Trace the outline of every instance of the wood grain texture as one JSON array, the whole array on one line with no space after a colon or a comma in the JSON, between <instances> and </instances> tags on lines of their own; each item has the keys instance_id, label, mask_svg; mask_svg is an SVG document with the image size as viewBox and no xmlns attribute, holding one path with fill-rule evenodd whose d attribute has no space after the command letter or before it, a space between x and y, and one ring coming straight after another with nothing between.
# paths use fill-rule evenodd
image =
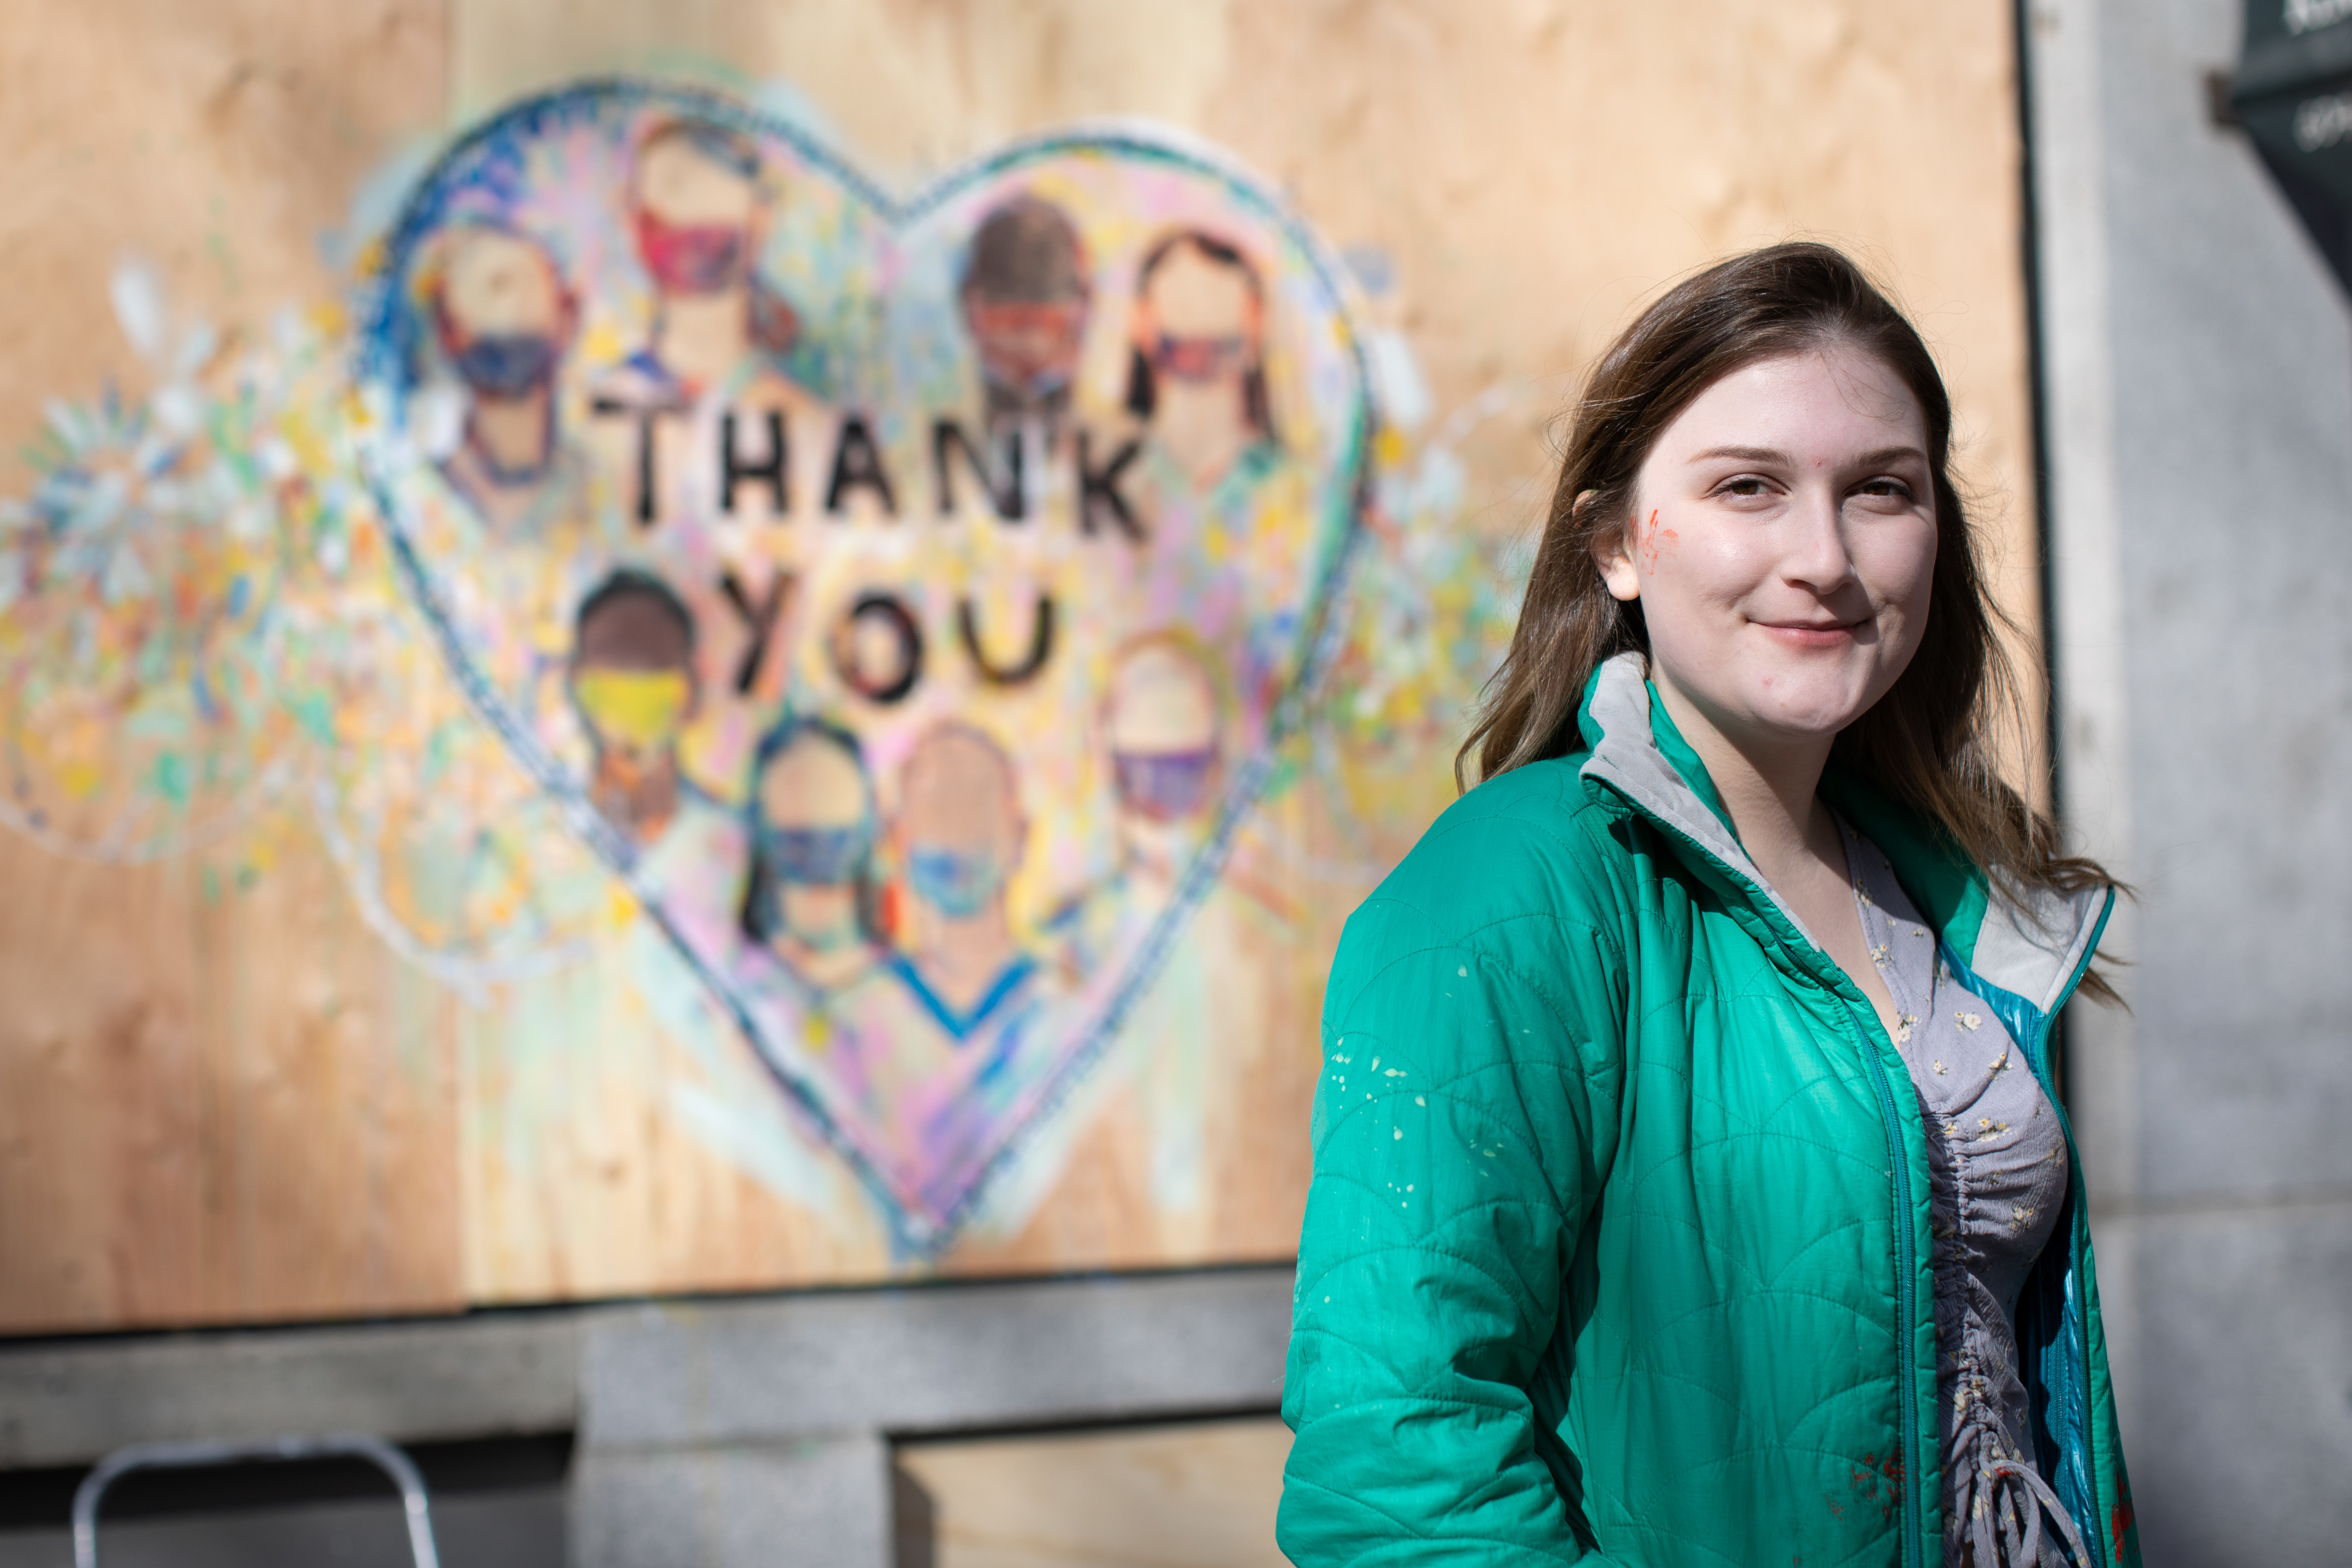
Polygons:
<instances>
[{"instance_id":1,"label":"wood grain texture","mask_svg":"<svg viewBox=\"0 0 2352 1568\"><path fill-rule=\"evenodd\" d=\"M634 921L584 963L506 989L467 1015L460 1027L467 1295L478 1301L533 1300L656 1292L719 1291L883 1275L888 1267L885 1235L855 1185L791 1120L750 1048L715 1012L683 1029L646 1006L646 990L687 990L693 983L650 930ZM772 1109L755 1128L762 1146L747 1150L701 1135L688 1102L698 1093ZM761 1155L789 1167L767 1182L760 1177ZM742 1121L728 1120L724 1138L741 1137Z\"/></svg>"},{"instance_id":2,"label":"wood grain texture","mask_svg":"<svg viewBox=\"0 0 2352 1568\"><path fill-rule=\"evenodd\" d=\"M76 862L0 835L0 1328L15 1331L214 1321L261 1321L449 1309L461 1304L451 1000L426 992L359 921L331 864L297 822L269 817L239 839L197 857L135 869Z\"/></svg>"},{"instance_id":3,"label":"wood grain texture","mask_svg":"<svg viewBox=\"0 0 2352 1568\"><path fill-rule=\"evenodd\" d=\"M1285 1560L1275 1542L1275 1522L1291 1435L1280 1421L1270 1417L1029 1437L910 1446L898 1450L898 1467L920 1487L928 1501L936 1568L1057 1568L1076 1563L1110 1568L1278 1568Z\"/></svg>"},{"instance_id":4,"label":"wood grain texture","mask_svg":"<svg viewBox=\"0 0 2352 1568\"><path fill-rule=\"evenodd\" d=\"M342 228L367 178L407 142L442 128L450 55L443 0L352 0L320 6L291 0L98 0L93 5L0 0L0 161L11 199L0 208L0 274L8 278L10 302L0 313L0 484L14 494L26 477L18 454L48 396L86 395L107 379L137 392L147 378L110 313L105 275L126 253L147 257L170 279L180 302L228 329L259 330L279 308L330 300L333 274L321 246Z\"/></svg>"}]
</instances>

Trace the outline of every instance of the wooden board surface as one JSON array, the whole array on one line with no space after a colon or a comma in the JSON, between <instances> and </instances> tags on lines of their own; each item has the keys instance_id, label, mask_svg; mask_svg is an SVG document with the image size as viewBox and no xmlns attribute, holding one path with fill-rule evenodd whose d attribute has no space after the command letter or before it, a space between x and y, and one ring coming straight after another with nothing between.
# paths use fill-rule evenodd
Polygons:
<instances>
[{"instance_id":1,"label":"wooden board surface","mask_svg":"<svg viewBox=\"0 0 2352 1568\"><path fill-rule=\"evenodd\" d=\"M921 1489L930 1525L929 1563L938 1568L1278 1568L1286 1561L1275 1543L1275 1521L1291 1435L1279 1420L1272 1417L901 1447L897 1466ZM925 1561L904 1538L907 1513L902 1504L901 1561Z\"/></svg>"},{"instance_id":2,"label":"wooden board surface","mask_svg":"<svg viewBox=\"0 0 2352 1568\"><path fill-rule=\"evenodd\" d=\"M107 278L125 253L148 256L183 306L254 336L281 310L332 303L389 192L462 121L521 92L604 71L656 69L760 92L900 187L1018 134L1089 114L1148 114L1213 140L1266 174L1365 278L1369 316L1416 361L1428 408L1408 437L1459 466L1461 528L1502 539L1528 527L1545 485L1549 422L1580 367L1662 283L1724 251L1801 233L1847 242L1916 310L1952 381L1967 473L1997 550L2001 597L2030 627L2036 614L2010 8L1811 4L1398 3L1282 6L709 4L654 14L606 0L230 5L0 3L0 158L13 197L0 222L0 426L10 454L38 433L45 401L152 381L114 323ZM364 1316L492 1302L773 1287L887 1277L909 1269L847 1177L807 1153L740 1037L666 1008L660 950L621 916L588 963L470 995L403 956L366 921L300 793L289 791L208 846L140 866L78 860L0 830L0 1332ZM1423 714L1411 745L1335 750L1277 794L1247 829L1260 889L1181 953L1129 1041L1085 1082L997 1209L935 1265L953 1274L1147 1267L1286 1255L1303 1204L1321 969L1348 910L1446 798L1455 713ZM22 495L32 469L0 457L0 495Z\"/></svg>"}]
</instances>

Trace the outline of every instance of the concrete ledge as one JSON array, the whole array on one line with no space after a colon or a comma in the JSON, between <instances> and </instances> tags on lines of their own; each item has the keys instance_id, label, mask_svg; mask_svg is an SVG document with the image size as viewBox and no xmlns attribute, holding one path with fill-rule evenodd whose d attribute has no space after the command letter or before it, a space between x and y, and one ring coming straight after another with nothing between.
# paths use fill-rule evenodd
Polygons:
<instances>
[{"instance_id":1,"label":"concrete ledge","mask_svg":"<svg viewBox=\"0 0 2352 1568\"><path fill-rule=\"evenodd\" d=\"M568 1430L577 1423L577 1315L537 1312L387 1325L131 1336L0 1347L0 1468L85 1464L124 1444L166 1439L231 1438L358 1429L401 1441Z\"/></svg>"},{"instance_id":2,"label":"concrete ledge","mask_svg":"<svg viewBox=\"0 0 2352 1568\"><path fill-rule=\"evenodd\" d=\"M1272 1407L1278 1403L1290 1323L1292 1268L1286 1267L1207 1273L848 1293L793 1299L605 1309L582 1324L581 1438L583 1447L671 1447L778 1440L870 1428L902 1435L993 1426L1144 1417Z\"/></svg>"},{"instance_id":3,"label":"concrete ledge","mask_svg":"<svg viewBox=\"0 0 2352 1568\"><path fill-rule=\"evenodd\" d=\"M758 1447L851 1433L904 1434L1271 1408L1278 1399L1288 1331L1292 1271L1288 1264L1199 1273L910 1288L504 1313L394 1324L195 1332L0 1344L0 1468L82 1464L131 1442L356 1429L409 1441L577 1429L583 1450Z\"/></svg>"}]
</instances>

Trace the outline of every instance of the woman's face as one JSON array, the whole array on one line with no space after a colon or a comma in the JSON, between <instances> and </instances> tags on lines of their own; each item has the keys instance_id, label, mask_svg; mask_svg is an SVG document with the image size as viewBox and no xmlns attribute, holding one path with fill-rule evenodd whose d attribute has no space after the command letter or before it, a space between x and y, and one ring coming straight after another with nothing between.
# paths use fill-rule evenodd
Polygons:
<instances>
[{"instance_id":1,"label":"woman's face","mask_svg":"<svg viewBox=\"0 0 2352 1568\"><path fill-rule=\"evenodd\" d=\"M1608 588L1618 599L1641 601L1654 671L1736 747L1773 749L1832 738L1886 694L1918 648L1927 610L1937 531L1923 413L1908 387L1882 360L1836 344L1751 364L1712 384L1659 436L1637 476L1635 506L1625 536L1599 553Z\"/></svg>"}]
</instances>

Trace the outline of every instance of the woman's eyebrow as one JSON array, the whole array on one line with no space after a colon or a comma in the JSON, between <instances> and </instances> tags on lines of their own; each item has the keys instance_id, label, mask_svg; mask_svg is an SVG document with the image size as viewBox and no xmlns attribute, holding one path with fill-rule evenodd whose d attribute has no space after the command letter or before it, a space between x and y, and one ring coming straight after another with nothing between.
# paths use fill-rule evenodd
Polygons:
<instances>
[{"instance_id":1,"label":"woman's eyebrow","mask_svg":"<svg viewBox=\"0 0 2352 1568\"><path fill-rule=\"evenodd\" d=\"M1696 455L1688 460L1694 464L1715 459L1727 459L1785 467L1794 465L1789 455L1777 449L1754 447L1725 446L1707 449Z\"/></svg>"},{"instance_id":2,"label":"woman's eyebrow","mask_svg":"<svg viewBox=\"0 0 2352 1568\"><path fill-rule=\"evenodd\" d=\"M1862 455L1856 461L1855 467L1880 467L1904 460L1912 460L1924 464L1927 461L1927 454L1916 446L1904 445L1882 448Z\"/></svg>"},{"instance_id":3,"label":"woman's eyebrow","mask_svg":"<svg viewBox=\"0 0 2352 1568\"><path fill-rule=\"evenodd\" d=\"M1793 459L1786 453L1778 449L1755 447L1726 446L1707 449L1693 456L1689 460L1693 464L1717 459L1728 459L1764 465L1794 466ZM1907 459L1926 463L1926 452L1915 446L1905 445L1881 448L1862 454L1853 460L1852 466L1858 468L1875 468Z\"/></svg>"}]
</instances>

